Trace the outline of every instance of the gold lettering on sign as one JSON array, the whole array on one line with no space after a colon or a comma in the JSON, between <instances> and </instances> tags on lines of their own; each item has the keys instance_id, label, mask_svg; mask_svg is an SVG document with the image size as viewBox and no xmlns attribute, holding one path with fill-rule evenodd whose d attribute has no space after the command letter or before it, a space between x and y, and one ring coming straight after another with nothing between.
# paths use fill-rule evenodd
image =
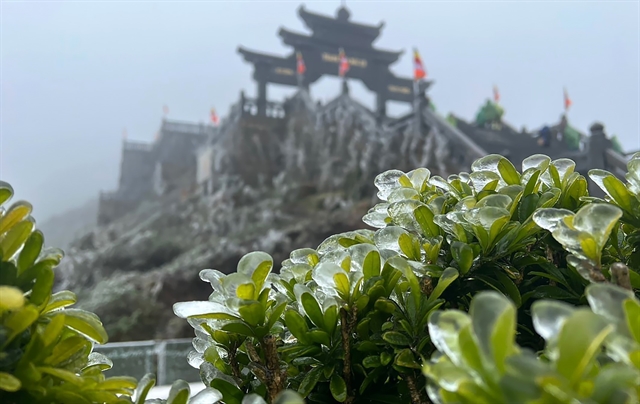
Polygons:
<instances>
[{"instance_id":1,"label":"gold lettering on sign","mask_svg":"<svg viewBox=\"0 0 640 404\"><path fill-rule=\"evenodd\" d=\"M367 60L351 57L346 57L350 65L355 67L366 68L368 64ZM322 53L322 60L326 62L339 63L340 59L339 54Z\"/></svg>"},{"instance_id":2,"label":"gold lettering on sign","mask_svg":"<svg viewBox=\"0 0 640 404\"><path fill-rule=\"evenodd\" d=\"M393 85L389 85L388 88L388 90L395 93L410 94L411 94L411 90L409 87L397 86Z\"/></svg>"},{"instance_id":3,"label":"gold lettering on sign","mask_svg":"<svg viewBox=\"0 0 640 404\"><path fill-rule=\"evenodd\" d=\"M293 70L288 68L277 67L276 69L275 67L275 73L281 75L287 75L291 76L295 74Z\"/></svg>"}]
</instances>

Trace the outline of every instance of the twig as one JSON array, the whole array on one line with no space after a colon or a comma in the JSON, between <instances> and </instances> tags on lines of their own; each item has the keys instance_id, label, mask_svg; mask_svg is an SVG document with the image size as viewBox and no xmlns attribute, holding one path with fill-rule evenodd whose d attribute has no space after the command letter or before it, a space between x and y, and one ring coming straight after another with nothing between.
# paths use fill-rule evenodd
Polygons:
<instances>
[{"instance_id":1,"label":"twig","mask_svg":"<svg viewBox=\"0 0 640 404\"><path fill-rule=\"evenodd\" d=\"M633 291L632 287L630 282L629 269L625 264L619 262L612 264L610 269L611 275L611 282L623 288L628 290Z\"/></svg>"},{"instance_id":2,"label":"twig","mask_svg":"<svg viewBox=\"0 0 640 404\"><path fill-rule=\"evenodd\" d=\"M280 361L276 345L276 338L272 335L268 335L263 338L262 343L264 349L266 361L268 384L267 385L269 392L269 402L273 402L278 394L285 389L286 383L286 373L280 369Z\"/></svg>"},{"instance_id":3,"label":"twig","mask_svg":"<svg viewBox=\"0 0 640 404\"><path fill-rule=\"evenodd\" d=\"M228 352L229 356L229 361L231 368L233 376L235 377L237 382L238 382L242 379L240 370L238 364L237 358L236 356L238 347L234 343L230 348Z\"/></svg>"},{"instance_id":4,"label":"twig","mask_svg":"<svg viewBox=\"0 0 640 404\"><path fill-rule=\"evenodd\" d=\"M424 402L420 393L419 389L418 389L416 384L415 377L413 374L409 374L411 375L407 375L406 379L408 387L410 392L411 400L412 404L423 404Z\"/></svg>"},{"instance_id":5,"label":"twig","mask_svg":"<svg viewBox=\"0 0 640 404\"><path fill-rule=\"evenodd\" d=\"M344 352L343 377L345 381L347 392L347 397L344 402L345 404L349 404L353 403L355 396L353 392L351 368L351 334L357 320L357 310L354 306L349 313L345 308L340 308L341 324L341 333Z\"/></svg>"}]
</instances>

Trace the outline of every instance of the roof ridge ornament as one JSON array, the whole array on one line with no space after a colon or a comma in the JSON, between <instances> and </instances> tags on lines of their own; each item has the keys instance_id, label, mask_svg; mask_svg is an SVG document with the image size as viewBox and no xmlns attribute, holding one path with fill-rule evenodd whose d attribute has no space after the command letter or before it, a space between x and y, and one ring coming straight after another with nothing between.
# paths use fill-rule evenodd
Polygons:
<instances>
[{"instance_id":1,"label":"roof ridge ornament","mask_svg":"<svg viewBox=\"0 0 640 404\"><path fill-rule=\"evenodd\" d=\"M342 3L341 7L337 10L336 19L340 21L348 21L351 15L351 14L347 8L346 9L345 1L343 0Z\"/></svg>"}]
</instances>

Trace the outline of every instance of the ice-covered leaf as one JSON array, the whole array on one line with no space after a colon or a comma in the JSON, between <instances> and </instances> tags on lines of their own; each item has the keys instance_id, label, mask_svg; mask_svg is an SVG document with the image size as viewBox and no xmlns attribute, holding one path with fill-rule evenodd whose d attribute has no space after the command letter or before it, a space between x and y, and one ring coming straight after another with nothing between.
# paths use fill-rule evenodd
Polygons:
<instances>
[{"instance_id":1,"label":"ice-covered leaf","mask_svg":"<svg viewBox=\"0 0 640 404\"><path fill-rule=\"evenodd\" d=\"M410 181L402 171L396 170L390 170L380 174L375 178L374 183L379 190L377 194L378 198L384 201L386 201L391 192L396 189L402 186L400 183L400 180L403 176L408 181Z\"/></svg>"},{"instance_id":2,"label":"ice-covered leaf","mask_svg":"<svg viewBox=\"0 0 640 404\"><path fill-rule=\"evenodd\" d=\"M501 373L505 371L505 358L515 352L516 311L515 307L511 301L501 294L493 291L484 291L478 293L472 301L469 311L474 332L478 339L479 345L486 359L491 361Z\"/></svg>"},{"instance_id":3,"label":"ice-covered leaf","mask_svg":"<svg viewBox=\"0 0 640 404\"><path fill-rule=\"evenodd\" d=\"M545 171L548 167L551 162L551 160L548 156L540 154L536 154L524 159L522 163L522 171L524 172L531 168L533 168L541 171Z\"/></svg>"},{"instance_id":4,"label":"ice-covered leaf","mask_svg":"<svg viewBox=\"0 0 640 404\"><path fill-rule=\"evenodd\" d=\"M467 314L461 311L451 309L444 311L434 311L430 316L428 322L428 328L430 337L432 342L438 350L448 356L456 365L463 366L463 357L459 341L459 336L462 329L471 326L471 319Z\"/></svg>"},{"instance_id":5,"label":"ice-covered leaf","mask_svg":"<svg viewBox=\"0 0 640 404\"><path fill-rule=\"evenodd\" d=\"M547 341L551 341L556 340L563 325L567 318L574 312L575 308L567 303L551 300L542 300L534 302L531 308L533 323L536 332Z\"/></svg>"},{"instance_id":6,"label":"ice-covered leaf","mask_svg":"<svg viewBox=\"0 0 640 404\"><path fill-rule=\"evenodd\" d=\"M613 326L607 323L605 319L586 309L577 309L570 317L565 320L559 335L558 342L558 358L556 362L556 370L565 377L573 384L577 383L580 379L589 369L595 357L601 349L606 337L613 331Z\"/></svg>"}]
</instances>

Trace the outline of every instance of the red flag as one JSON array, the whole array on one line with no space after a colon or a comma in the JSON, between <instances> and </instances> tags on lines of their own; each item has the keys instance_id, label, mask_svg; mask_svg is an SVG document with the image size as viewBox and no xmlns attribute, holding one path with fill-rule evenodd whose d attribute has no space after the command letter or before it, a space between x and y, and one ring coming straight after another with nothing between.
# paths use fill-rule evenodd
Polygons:
<instances>
[{"instance_id":1,"label":"red flag","mask_svg":"<svg viewBox=\"0 0 640 404\"><path fill-rule=\"evenodd\" d=\"M339 58L340 56L339 63L339 75L340 77L344 77L348 71L350 67L348 60L344 51L341 47L339 53Z\"/></svg>"},{"instance_id":2,"label":"red flag","mask_svg":"<svg viewBox=\"0 0 640 404\"><path fill-rule=\"evenodd\" d=\"M568 95L566 88L564 90L564 104L565 110L568 110L569 108L572 104L572 102Z\"/></svg>"},{"instance_id":3,"label":"red flag","mask_svg":"<svg viewBox=\"0 0 640 404\"><path fill-rule=\"evenodd\" d=\"M297 74L301 76L302 75L306 72L306 66L303 58L301 53L299 52L297 52Z\"/></svg>"},{"instance_id":4,"label":"red flag","mask_svg":"<svg viewBox=\"0 0 640 404\"><path fill-rule=\"evenodd\" d=\"M212 108L210 112L211 118L211 120L214 125L218 125L219 121L219 118L214 108Z\"/></svg>"},{"instance_id":5,"label":"red flag","mask_svg":"<svg viewBox=\"0 0 640 404\"><path fill-rule=\"evenodd\" d=\"M426 78L427 74L425 69L421 58L419 53L417 49L414 49L414 80L417 81L422 80L420 79Z\"/></svg>"},{"instance_id":6,"label":"red flag","mask_svg":"<svg viewBox=\"0 0 640 404\"><path fill-rule=\"evenodd\" d=\"M493 94L494 100L497 104L500 100L500 94L498 89L497 86L494 85L493 90Z\"/></svg>"},{"instance_id":7,"label":"red flag","mask_svg":"<svg viewBox=\"0 0 640 404\"><path fill-rule=\"evenodd\" d=\"M163 108L163 113L165 116L168 115L169 111L169 109L167 105L164 105Z\"/></svg>"}]
</instances>

